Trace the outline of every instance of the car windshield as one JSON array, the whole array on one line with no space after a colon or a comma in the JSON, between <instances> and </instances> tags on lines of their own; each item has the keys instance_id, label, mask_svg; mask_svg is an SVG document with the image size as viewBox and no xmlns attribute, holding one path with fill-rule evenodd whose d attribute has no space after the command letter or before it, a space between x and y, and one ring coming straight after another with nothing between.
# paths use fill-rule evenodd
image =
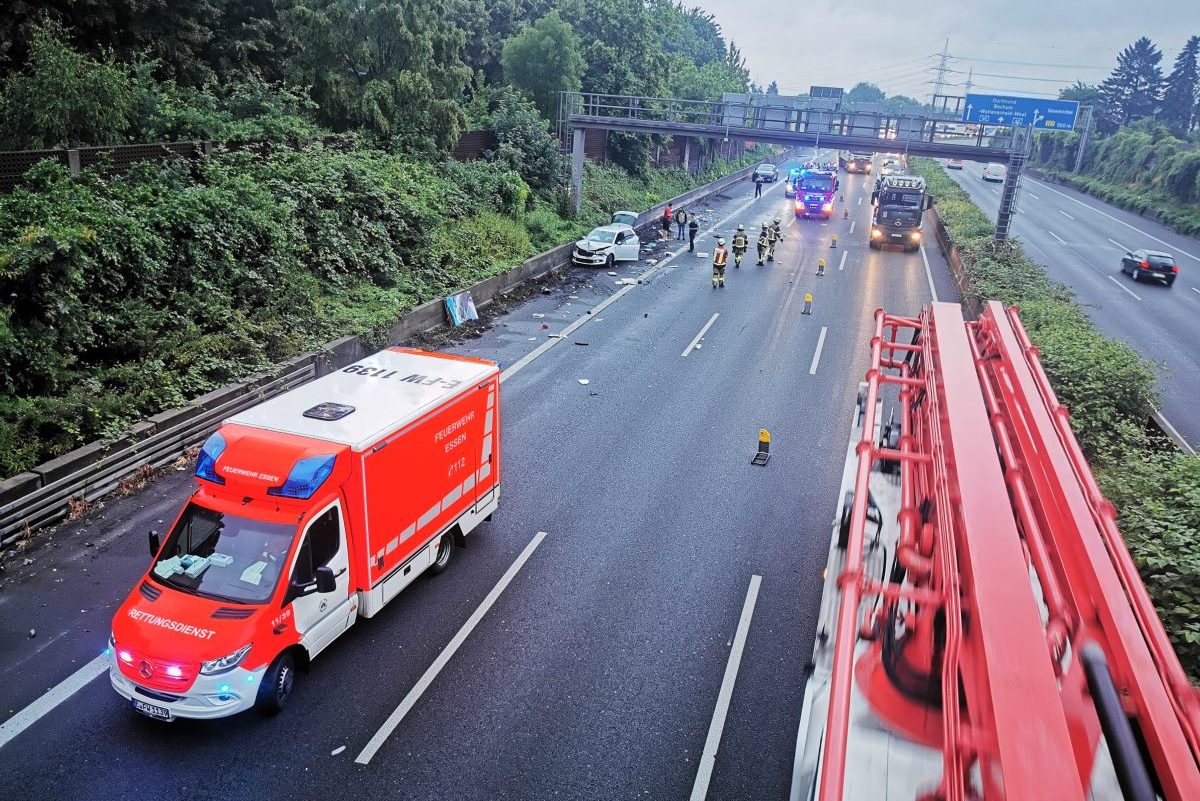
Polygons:
<instances>
[{"instance_id":1,"label":"car windshield","mask_svg":"<svg viewBox=\"0 0 1200 801\"><path fill-rule=\"evenodd\" d=\"M833 187L833 178L830 176L807 176L801 180L801 188L807 190L827 192L832 191Z\"/></svg>"},{"instance_id":2,"label":"car windshield","mask_svg":"<svg viewBox=\"0 0 1200 801\"><path fill-rule=\"evenodd\" d=\"M271 523L216 511L190 503L169 535L152 569L153 576L164 584L180 591L224 601L251 604L265 602L270 598L284 567L296 530L296 525Z\"/></svg>"},{"instance_id":3,"label":"car windshield","mask_svg":"<svg viewBox=\"0 0 1200 801\"><path fill-rule=\"evenodd\" d=\"M886 220L917 221L920 216L919 210L902 207L885 210L881 210L880 215L880 220Z\"/></svg>"},{"instance_id":4,"label":"car windshield","mask_svg":"<svg viewBox=\"0 0 1200 801\"><path fill-rule=\"evenodd\" d=\"M1172 256L1149 253L1147 259L1150 264L1161 266L1174 266L1174 260Z\"/></svg>"},{"instance_id":5,"label":"car windshield","mask_svg":"<svg viewBox=\"0 0 1200 801\"><path fill-rule=\"evenodd\" d=\"M775 169L774 165L763 165L758 168L758 171L763 172L773 172Z\"/></svg>"},{"instance_id":6,"label":"car windshield","mask_svg":"<svg viewBox=\"0 0 1200 801\"><path fill-rule=\"evenodd\" d=\"M892 190L881 192L880 204L884 206L896 206L914 208L920 208L922 196L920 192Z\"/></svg>"},{"instance_id":7,"label":"car windshield","mask_svg":"<svg viewBox=\"0 0 1200 801\"><path fill-rule=\"evenodd\" d=\"M597 243L607 244L611 244L615 242L616 232L600 229L596 229L587 235L587 240Z\"/></svg>"}]
</instances>

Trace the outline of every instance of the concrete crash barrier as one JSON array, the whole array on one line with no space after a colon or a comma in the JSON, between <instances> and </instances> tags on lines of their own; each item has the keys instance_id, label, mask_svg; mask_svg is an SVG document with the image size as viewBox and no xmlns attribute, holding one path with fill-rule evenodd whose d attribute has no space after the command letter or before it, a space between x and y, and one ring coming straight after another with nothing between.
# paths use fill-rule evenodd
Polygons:
<instances>
[{"instance_id":1,"label":"concrete crash barrier","mask_svg":"<svg viewBox=\"0 0 1200 801\"><path fill-rule=\"evenodd\" d=\"M118 488L122 480L147 466L157 468L175 461L189 448L200 443L228 417L282 392L352 364L379 349L358 336L346 336L281 363L272 371L254 374L239 382L210 391L185 406L164 411L134 425L116 438L90 443L0 483L0 550L11 547L27 534L66 517L71 500L94 501ZM509 270L467 287L480 309L513 288L570 266L573 243L566 243L531 258ZM407 311L388 331L389 342L401 342L447 323L447 314L443 297ZM752 166L685 193L639 215L637 228L655 223L667 204L686 206L746 179L754 171Z\"/></svg>"}]
</instances>

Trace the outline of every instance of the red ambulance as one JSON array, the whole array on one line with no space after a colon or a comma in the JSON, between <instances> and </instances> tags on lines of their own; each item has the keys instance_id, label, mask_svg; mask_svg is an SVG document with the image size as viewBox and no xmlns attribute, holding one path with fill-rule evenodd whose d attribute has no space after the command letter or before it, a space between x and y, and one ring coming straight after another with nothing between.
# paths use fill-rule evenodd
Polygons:
<instances>
[{"instance_id":1,"label":"red ambulance","mask_svg":"<svg viewBox=\"0 0 1200 801\"><path fill-rule=\"evenodd\" d=\"M500 490L498 366L482 360L393 347L231 417L203 444L196 465L197 486L161 545L157 533L149 536L153 563L114 617L109 651L111 684L141 713L163 720L227 716L256 705L271 712L283 708L291 692L296 668L306 664L361 617L371 617L423 572L445 570L454 546L497 509Z\"/></svg>"}]
</instances>

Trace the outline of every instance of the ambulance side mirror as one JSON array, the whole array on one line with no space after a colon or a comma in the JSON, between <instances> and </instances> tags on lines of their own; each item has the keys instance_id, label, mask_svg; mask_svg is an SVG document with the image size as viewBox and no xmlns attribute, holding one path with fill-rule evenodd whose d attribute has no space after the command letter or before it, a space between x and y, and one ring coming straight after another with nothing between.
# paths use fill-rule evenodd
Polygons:
<instances>
[{"instance_id":1,"label":"ambulance side mirror","mask_svg":"<svg viewBox=\"0 0 1200 801\"><path fill-rule=\"evenodd\" d=\"M326 565L317 568L314 574L318 593L331 593L336 591L336 577L331 567Z\"/></svg>"},{"instance_id":2,"label":"ambulance side mirror","mask_svg":"<svg viewBox=\"0 0 1200 801\"><path fill-rule=\"evenodd\" d=\"M148 535L149 550L152 557L157 556L161 546L161 541L158 532L151 530Z\"/></svg>"}]
</instances>

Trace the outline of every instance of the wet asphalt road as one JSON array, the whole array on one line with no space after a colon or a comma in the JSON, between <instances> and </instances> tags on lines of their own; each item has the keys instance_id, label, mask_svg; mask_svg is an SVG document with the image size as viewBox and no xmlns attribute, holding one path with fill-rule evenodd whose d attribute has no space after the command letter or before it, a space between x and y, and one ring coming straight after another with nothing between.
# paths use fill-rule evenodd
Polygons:
<instances>
[{"instance_id":1,"label":"wet asphalt road","mask_svg":"<svg viewBox=\"0 0 1200 801\"><path fill-rule=\"evenodd\" d=\"M0 749L0 786L8 799L260 799L366 795L402 799L686 799L691 790L751 578L762 580L707 797L717 799L782 798L788 793L803 683L854 396L866 368L874 308L913 315L932 298L957 299L940 254L879 253L866 248L870 193L862 176L841 177L849 219L793 220L779 184L754 202L750 183L700 206L706 228L733 214L720 233L779 215L788 233L774 265L730 267L727 288L712 290L708 259L683 254L663 265L663 247L646 255L661 261L648 277L503 384L504 484L500 514L477 531L444 576L418 581L380 615L357 625L313 663L282 716L159 724L134 714L99 676ZM167 473L137 495L109 502L89 518L62 528L4 577L0 594L0 720L9 718L103 649L111 614L147 563L145 532L168 525L192 483L188 467ZM575 270L562 283L511 308L488 331L449 347L511 365L650 266L645 262L608 272ZM368 766L353 760L538 531L548 534ZM772 431L772 460L766 468L750 466L760 427ZM815 296L812 315L801 314L808 292ZM814 274L819 257L828 261L824 278ZM711 252L712 238L705 235L696 250ZM688 347L711 320L699 347Z\"/></svg>"}]
</instances>

